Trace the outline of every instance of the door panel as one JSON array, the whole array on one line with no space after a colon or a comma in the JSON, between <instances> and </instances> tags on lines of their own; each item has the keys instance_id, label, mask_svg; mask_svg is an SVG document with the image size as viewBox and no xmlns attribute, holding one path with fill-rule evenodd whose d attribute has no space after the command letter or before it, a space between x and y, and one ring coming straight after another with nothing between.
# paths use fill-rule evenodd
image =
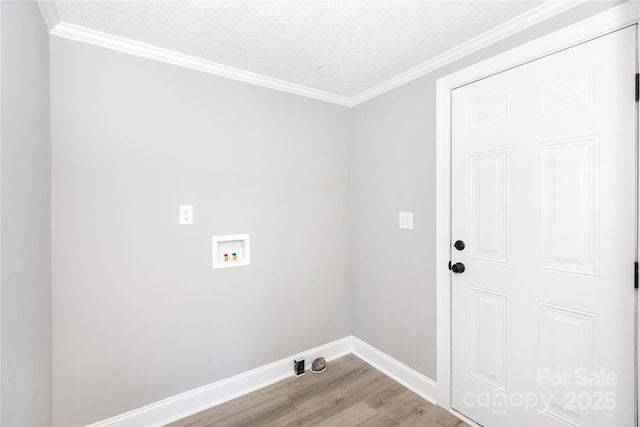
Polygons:
<instances>
[{"instance_id":1,"label":"door panel","mask_svg":"<svg viewBox=\"0 0 640 427\"><path fill-rule=\"evenodd\" d=\"M569 373L575 370L582 372L597 372L598 365L597 360L596 317L591 313L582 312L539 302L540 354L539 366L548 367L549 371L541 372L541 376L553 372L565 372ZM570 387L571 383L563 385L559 376L556 381L546 381L538 386L539 393L544 396L549 396L548 407L543 405L540 409L557 418L567 421L571 424L593 425L592 414L587 408L580 408L576 401L583 391L588 396L597 396L592 386ZM576 404L572 404L575 395ZM554 382L559 383L554 386Z\"/></svg>"},{"instance_id":2,"label":"door panel","mask_svg":"<svg viewBox=\"0 0 640 427\"><path fill-rule=\"evenodd\" d=\"M540 92L540 112L542 115L549 114L553 114L577 108L593 105L596 101L596 95L598 92L598 88L597 84L599 80L596 67L591 67L566 76L553 77L549 80L542 82Z\"/></svg>"},{"instance_id":3,"label":"door panel","mask_svg":"<svg viewBox=\"0 0 640 427\"><path fill-rule=\"evenodd\" d=\"M540 144L539 167L540 222L539 229L540 267L545 269L597 276L598 235L597 231L598 181L598 138L594 136Z\"/></svg>"},{"instance_id":4,"label":"door panel","mask_svg":"<svg viewBox=\"0 0 640 427\"><path fill-rule=\"evenodd\" d=\"M508 187L508 151L484 153L469 155L470 181L469 187L470 197L469 205L471 222L470 227L470 257L481 260L507 262L508 254L508 200L509 196Z\"/></svg>"},{"instance_id":5,"label":"door panel","mask_svg":"<svg viewBox=\"0 0 640 427\"><path fill-rule=\"evenodd\" d=\"M469 374L477 380L485 383L491 387L504 392L508 392L508 318L508 296L506 295L479 289L470 288L469 292L470 330L469 356L470 364Z\"/></svg>"},{"instance_id":6,"label":"door panel","mask_svg":"<svg viewBox=\"0 0 640 427\"><path fill-rule=\"evenodd\" d=\"M452 242L463 240L467 247L461 251L452 247L452 263L464 263L465 272L452 275L452 407L482 425L529 426L573 425L578 426L625 426L634 424L634 331L635 193L636 125L634 92L636 27L630 27L456 89L452 93Z\"/></svg>"},{"instance_id":7,"label":"door panel","mask_svg":"<svg viewBox=\"0 0 640 427\"><path fill-rule=\"evenodd\" d=\"M470 114L469 131L475 131L499 126L508 124L509 120L509 92L494 97L480 100L470 104L469 110Z\"/></svg>"}]
</instances>

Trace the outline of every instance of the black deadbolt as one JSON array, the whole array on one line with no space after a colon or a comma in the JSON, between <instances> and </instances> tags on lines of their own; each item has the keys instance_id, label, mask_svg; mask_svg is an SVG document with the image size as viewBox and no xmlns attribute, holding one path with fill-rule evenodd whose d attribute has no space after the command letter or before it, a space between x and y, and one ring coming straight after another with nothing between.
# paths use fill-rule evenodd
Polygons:
<instances>
[{"instance_id":1,"label":"black deadbolt","mask_svg":"<svg viewBox=\"0 0 640 427\"><path fill-rule=\"evenodd\" d=\"M460 263L456 263L451 266L451 271L455 273L462 273L465 271L465 267L464 264Z\"/></svg>"},{"instance_id":2,"label":"black deadbolt","mask_svg":"<svg viewBox=\"0 0 640 427\"><path fill-rule=\"evenodd\" d=\"M457 240L454 244L454 246L457 250L462 251L465 247L465 243L461 240Z\"/></svg>"}]
</instances>

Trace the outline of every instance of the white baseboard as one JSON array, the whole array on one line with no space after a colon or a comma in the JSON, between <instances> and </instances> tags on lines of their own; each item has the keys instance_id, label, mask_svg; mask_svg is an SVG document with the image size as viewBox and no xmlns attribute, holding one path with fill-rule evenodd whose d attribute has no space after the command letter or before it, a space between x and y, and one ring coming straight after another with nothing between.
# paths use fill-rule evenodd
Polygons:
<instances>
[{"instance_id":1,"label":"white baseboard","mask_svg":"<svg viewBox=\"0 0 640 427\"><path fill-rule=\"evenodd\" d=\"M352 353L428 401L435 404L436 388L435 382L355 337L349 336L241 374L182 393L154 403L90 425L89 427L128 426L161 426L204 410L249 393L289 377L293 375L293 360L300 357L306 359L308 369L312 360L321 356L330 361Z\"/></svg>"},{"instance_id":2,"label":"white baseboard","mask_svg":"<svg viewBox=\"0 0 640 427\"><path fill-rule=\"evenodd\" d=\"M188 416L259 389L289 377L293 376L293 360L299 357L309 361L321 356L329 361L351 353L351 337L346 337L321 346L317 347L238 375L188 391L108 419L92 424L88 427L125 426L161 426ZM311 366L308 361L307 368Z\"/></svg>"},{"instance_id":3,"label":"white baseboard","mask_svg":"<svg viewBox=\"0 0 640 427\"><path fill-rule=\"evenodd\" d=\"M352 353L385 374L431 403L436 405L437 387L436 382L366 343L356 337L352 337Z\"/></svg>"}]
</instances>

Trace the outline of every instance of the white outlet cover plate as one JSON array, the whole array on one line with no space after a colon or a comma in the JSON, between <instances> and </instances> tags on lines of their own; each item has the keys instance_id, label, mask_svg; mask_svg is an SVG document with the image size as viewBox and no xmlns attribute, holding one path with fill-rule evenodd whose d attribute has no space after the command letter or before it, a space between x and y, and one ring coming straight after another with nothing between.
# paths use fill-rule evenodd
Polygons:
<instances>
[{"instance_id":1,"label":"white outlet cover plate","mask_svg":"<svg viewBox=\"0 0 640 427\"><path fill-rule=\"evenodd\" d=\"M399 228L401 229L405 229L412 230L413 228L413 212L400 212L399 215Z\"/></svg>"},{"instance_id":2,"label":"white outlet cover plate","mask_svg":"<svg viewBox=\"0 0 640 427\"><path fill-rule=\"evenodd\" d=\"M193 206L191 205L180 205L179 208L179 224L182 225L192 225L193 223Z\"/></svg>"}]
</instances>

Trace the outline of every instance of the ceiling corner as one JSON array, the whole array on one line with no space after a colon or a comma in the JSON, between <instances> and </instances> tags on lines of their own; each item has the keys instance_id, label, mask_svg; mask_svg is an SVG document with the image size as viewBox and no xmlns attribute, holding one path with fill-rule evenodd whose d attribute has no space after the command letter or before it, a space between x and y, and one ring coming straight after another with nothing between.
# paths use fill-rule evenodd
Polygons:
<instances>
[{"instance_id":1,"label":"ceiling corner","mask_svg":"<svg viewBox=\"0 0 640 427\"><path fill-rule=\"evenodd\" d=\"M37 0L37 3L50 33L60 22L60 18L55 1L51 0Z\"/></svg>"}]
</instances>

